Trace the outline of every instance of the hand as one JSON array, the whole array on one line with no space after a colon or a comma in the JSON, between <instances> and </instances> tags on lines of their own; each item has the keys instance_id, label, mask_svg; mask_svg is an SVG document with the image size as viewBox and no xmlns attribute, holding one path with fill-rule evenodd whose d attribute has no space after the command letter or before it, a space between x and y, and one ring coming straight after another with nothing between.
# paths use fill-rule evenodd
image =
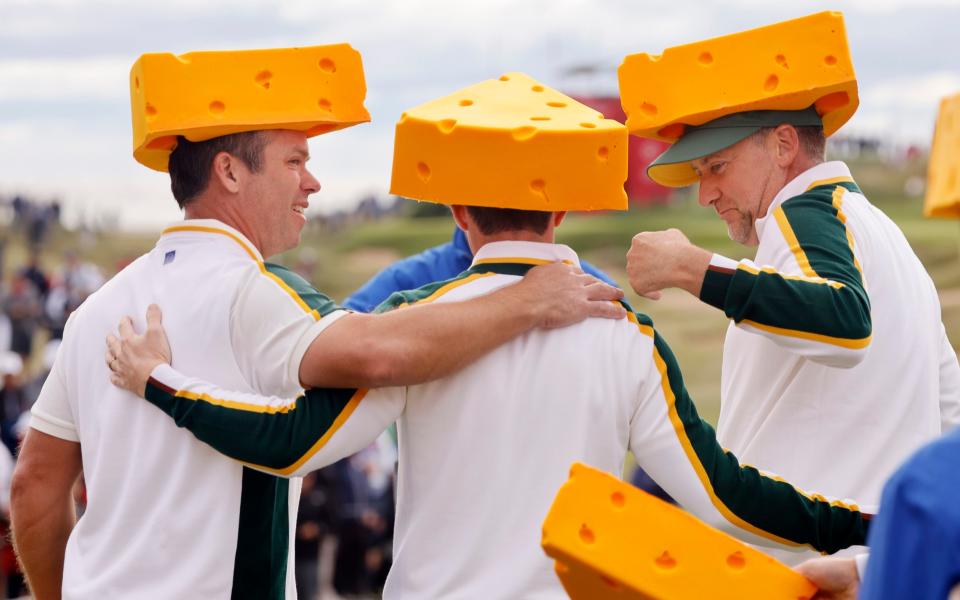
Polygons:
<instances>
[{"instance_id":1,"label":"hand","mask_svg":"<svg viewBox=\"0 0 960 600\"><path fill-rule=\"evenodd\" d=\"M683 233L677 229L669 229L665 231L643 232L634 236L631 247L627 254L627 272L631 286L637 294L656 300L660 298L662 289L673 287L680 287L695 295L699 296L705 273L712 257L712 253L693 245Z\"/></svg>"},{"instance_id":2,"label":"hand","mask_svg":"<svg viewBox=\"0 0 960 600\"><path fill-rule=\"evenodd\" d=\"M812 600L856 600L860 582L854 558L830 557L811 559L797 566L795 570L816 585L820 589Z\"/></svg>"},{"instance_id":3,"label":"hand","mask_svg":"<svg viewBox=\"0 0 960 600\"><path fill-rule=\"evenodd\" d=\"M573 324L589 317L597 317L618 319L626 317L626 311L617 301L623 297L622 290L606 284L568 264L558 262L536 267L529 271L522 282L512 287L516 293L523 294L528 305L536 312L538 325L542 328L558 328Z\"/></svg>"},{"instance_id":4,"label":"hand","mask_svg":"<svg viewBox=\"0 0 960 600\"><path fill-rule=\"evenodd\" d=\"M171 352L168 340L162 325L162 314L158 305L152 304L147 309L146 317L147 327L144 334L140 335L135 332L131 317L124 317L119 324L120 339L111 334L107 336L108 349L106 355L107 366L111 371L111 383L143 397L145 393L146 384L152 372L158 365L171 362Z\"/></svg>"}]
</instances>

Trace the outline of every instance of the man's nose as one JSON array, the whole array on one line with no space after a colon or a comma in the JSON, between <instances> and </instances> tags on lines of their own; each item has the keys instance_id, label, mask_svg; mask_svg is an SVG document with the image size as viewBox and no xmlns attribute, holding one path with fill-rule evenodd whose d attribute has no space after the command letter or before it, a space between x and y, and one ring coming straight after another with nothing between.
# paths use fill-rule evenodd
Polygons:
<instances>
[{"instance_id":1,"label":"man's nose","mask_svg":"<svg viewBox=\"0 0 960 600\"><path fill-rule=\"evenodd\" d=\"M310 171L305 169L304 171L304 175L301 181L301 188L309 194L315 193L320 191L321 185L314 175Z\"/></svg>"},{"instance_id":2,"label":"man's nose","mask_svg":"<svg viewBox=\"0 0 960 600\"><path fill-rule=\"evenodd\" d=\"M698 192L698 201L701 206L708 207L714 204L719 199L719 191L717 187L705 182L701 179Z\"/></svg>"}]
</instances>

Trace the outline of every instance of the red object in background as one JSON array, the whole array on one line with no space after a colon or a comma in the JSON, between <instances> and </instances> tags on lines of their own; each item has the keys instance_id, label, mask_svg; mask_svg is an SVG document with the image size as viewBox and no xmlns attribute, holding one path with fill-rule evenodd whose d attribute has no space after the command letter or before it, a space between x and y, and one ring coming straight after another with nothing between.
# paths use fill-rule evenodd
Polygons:
<instances>
[{"instance_id":1,"label":"red object in background","mask_svg":"<svg viewBox=\"0 0 960 600\"><path fill-rule=\"evenodd\" d=\"M628 178L624 186L631 203L639 205L664 204L669 201L673 190L655 183L646 176L646 167L670 145L664 142L629 136L628 149ZM607 118L624 123L626 118L621 106L619 97L574 97L574 99L600 112Z\"/></svg>"}]
</instances>

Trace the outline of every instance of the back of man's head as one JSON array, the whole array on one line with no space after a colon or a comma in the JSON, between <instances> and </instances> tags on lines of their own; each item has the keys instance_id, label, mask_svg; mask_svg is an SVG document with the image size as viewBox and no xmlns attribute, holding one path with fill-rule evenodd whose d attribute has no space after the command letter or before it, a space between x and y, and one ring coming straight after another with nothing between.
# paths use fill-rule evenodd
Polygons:
<instances>
[{"instance_id":1,"label":"back of man's head","mask_svg":"<svg viewBox=\"0 0 960 600\"><path fill-rule=\"evenodd\" d=\"M481 233L488 236L511 231L528 231L541 236L545 233L553 216L552 212L487 207L467 206L467 211Z\"/></svg>"},{"instance_id":2,"label":"back of man's head","mask_svg":"<svg viewBox=\"0 0 960 600\"><path fill-rule=\"evenodd\" d=\"M225 152L237 158L252 172L258 172L261 167L262 151L268 140L267 134L263 130L226 135L199 142L191 142L182 136L178 137L177 145L169 157L169 170L172 192L180 208L184 208L206 190L210 181L214 158L221 152Z\"/></svg>"}]
</instances>

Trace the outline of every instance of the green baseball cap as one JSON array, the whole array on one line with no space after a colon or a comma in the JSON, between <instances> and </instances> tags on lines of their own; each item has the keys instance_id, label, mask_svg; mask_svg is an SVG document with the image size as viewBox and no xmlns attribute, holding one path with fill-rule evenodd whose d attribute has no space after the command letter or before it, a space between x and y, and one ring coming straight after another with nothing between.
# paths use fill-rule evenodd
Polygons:
<instances>
[{"instance_id":1,"label":"green baseball cap","mask_svg":"<svg viewBox=\"0 0 960 600\"><path fill-rule=\"evenodd\" d=\"M812 105L805 110L763 110L740 112L721 117L698 126L688 126L680 138L650 164L646 174L656 183L670 187L683 187L697 182L699 178L689 162L704 157L731 146L755 133L764 127L774 127L784 124L799 126L822 127L822 119Z\"/></svg>"}]
</instances>

